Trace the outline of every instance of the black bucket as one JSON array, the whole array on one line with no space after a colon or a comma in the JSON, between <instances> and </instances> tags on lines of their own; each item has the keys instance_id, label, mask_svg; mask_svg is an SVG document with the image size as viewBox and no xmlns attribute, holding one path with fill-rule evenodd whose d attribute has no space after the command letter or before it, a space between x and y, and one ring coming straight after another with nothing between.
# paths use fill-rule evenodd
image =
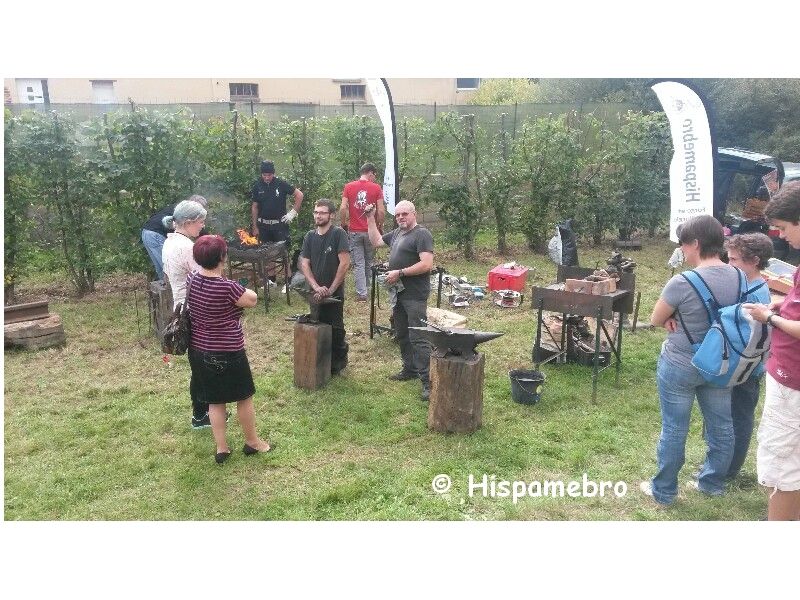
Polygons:
<instances>
[{"instance_id":1,"label":"black bucket","mask_svg":"<svg viewBox=\"0 0 800 600\"><path fill-rule=\"evenodd\" d=\"M540 399L542 387L545 377L543 373L533 370L510 370L509 375L511 381L512 399L516 402L521 404L532 405L538 403Z\"/></svg>"}]
</instances>

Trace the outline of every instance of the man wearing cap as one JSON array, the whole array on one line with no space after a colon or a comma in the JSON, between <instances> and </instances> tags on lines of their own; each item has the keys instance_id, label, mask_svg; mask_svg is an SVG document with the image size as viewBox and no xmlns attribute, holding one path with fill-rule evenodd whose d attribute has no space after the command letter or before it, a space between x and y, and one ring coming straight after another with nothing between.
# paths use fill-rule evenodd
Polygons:
<instances>
[{"instance_id":1,"label":"man wearing cap","mask_svg":"<svg viewBox=\"0 0 800 600\"><path fill-rule=\"evenodd\" d=\"M291 244L289 225L297 216L304 196L302 192L284 180L275 176L275 169L272 161L261 161L261 176L253 185L251 195L252 234L259 237L260 242L271 242L286 241L287 253ZM294 198L294 204L292 209L286 212L286 199L291 194ZM275 276L271 273L270 280L275 282Z\"/></svg>"},{"instance_id":2,"label":"man wearing cap","mask_svg":"<svg viewBox=\"0 0 800 600\"><path fill-rule=\"evenodd\" d=\"M371 265L374 255L374 249L369 239L367 221L365 214L366 206L374 206L376 210L375 218L378 228L382 230L385 213L382 188L376 182L377 170L373 163L366 162L360 169L360 179L347 183L343 188L340 212L342 227L347 229L348 233L352 263L355 270L355 285L357 297L357 301L366 301L368 287L371 273Z\"/></svg>"}]
</instances>

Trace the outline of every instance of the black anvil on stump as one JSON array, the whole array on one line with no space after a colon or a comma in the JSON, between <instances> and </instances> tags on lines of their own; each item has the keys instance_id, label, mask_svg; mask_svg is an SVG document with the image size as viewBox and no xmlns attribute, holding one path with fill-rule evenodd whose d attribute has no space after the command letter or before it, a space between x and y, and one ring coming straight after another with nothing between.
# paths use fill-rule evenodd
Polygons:
<instances>
[{"instance_id":1,"label":"black anvil on stump","mask_svg":"<svg viewBox=\"0 0 800 600\"><path fill-rule=\"evenodd\" d=\"M426 338L434 345L435 349L431 354L430 365L431 392L427 423L429 428L435 431L451 433L469 433L478 429L482 422L482 412L485 356L475 350L478 344L500 337L502 333L478 331L460 328L439 328L428 325L428 327L410 327L409 329Z\"/></svg>"}]
</instances>

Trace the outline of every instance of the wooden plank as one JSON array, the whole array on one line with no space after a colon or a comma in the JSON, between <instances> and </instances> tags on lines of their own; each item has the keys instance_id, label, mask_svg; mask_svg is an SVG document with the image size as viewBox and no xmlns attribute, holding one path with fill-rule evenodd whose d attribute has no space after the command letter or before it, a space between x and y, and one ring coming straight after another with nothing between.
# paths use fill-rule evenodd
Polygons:
<instances>
[{"instance_id":1,"label":"wooden plank","mask_svg":"<svg viewBox=\"0 0 800 600\"><path fill-rule=\"evenodd\" d=\"M29 303L13 305L8 305L4 307L4 324L21 322L45 318L49 315L48 301L39 301Z\"/></svg>"},{"instance_id":2,"label":"wooden plank","mask_svg":"<svg viewBox=\"0 0 800 600\"><path fill-rule=\"evenodd\" d=\"M331 361L332 329L330 325L321 323L296 323L294 329L294 385L302 389L316 390L325 386L331 378Z\"/></svg>"},{"instance_id":3,"label":"wooden plank","mask_svg":"<svg viewBox=\"0 0 800 600\"><path fill-rule=\"evenodd\" d=\"M8 324L4 325L4 347L21 347L29 349L38 349L62 345L67 341L60 316L56 314L52 314L45 318Z\"/></svg>"},{"instance_id":4,"label":"wooden plank","mask_svg":"<svg viewBox=\"0 0 800 600\"><path fill-rule=\"evenodd\" d=\"M642 246L641 240L617 240L613 243L615 248L622 248L634 250L641 250Z\"/></svg>"}]
</instances>

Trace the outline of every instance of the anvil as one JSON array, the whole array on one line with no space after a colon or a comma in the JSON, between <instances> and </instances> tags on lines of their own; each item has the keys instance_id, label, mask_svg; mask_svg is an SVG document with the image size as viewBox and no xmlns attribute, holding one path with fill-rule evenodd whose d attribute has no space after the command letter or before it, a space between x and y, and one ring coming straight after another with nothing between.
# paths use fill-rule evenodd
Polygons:
<instances>
[{"instance_id":1,"label":"anvil","mask_svg":"<svg viewBox=\"0 0 800 600\"><path fill-rule=\"evenodd\" d=\"M504 333L492 332L482 332L464 328L442 327L433 326L429 322L427 327L409 327L409 330L413 330L429 340L438 352L444 355L451 354L470 358L476 355L476 345L500 337Z\"/></svg>"}]
</instances>

